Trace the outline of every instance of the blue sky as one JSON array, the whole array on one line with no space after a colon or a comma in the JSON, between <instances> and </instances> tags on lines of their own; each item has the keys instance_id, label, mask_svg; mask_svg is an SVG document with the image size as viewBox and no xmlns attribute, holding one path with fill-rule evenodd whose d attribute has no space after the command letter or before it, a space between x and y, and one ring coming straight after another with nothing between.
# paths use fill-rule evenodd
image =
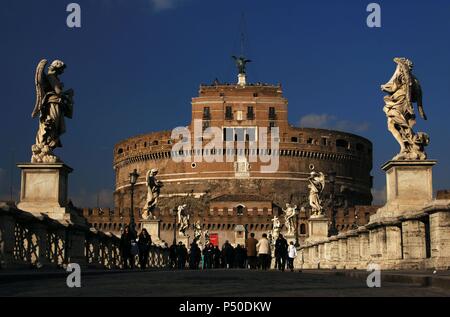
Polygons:
<instances>
[{"instance_id":1,"label":"blue sky","mask_svg":"<svg viewBox=\"0 0 450 317\"><path fill-rule=\"evenodd\" d=\"M440 160L434 171L434 189L450 188L449 109L450 91L450 2L445 0L418 1L404 0L377 1L381 6L382 28L368 29L366 6L373 1L353 0L291 1L259 0L236 0L218 1L196 0L107 0L77 1L81 6L82 27L76 30L66 27L66 6L72 1L50 0L33 1L7 0L0 3L0 55L4 75L0 77L1 114L0 199L8 198L11 175L15 197L19 189L20 172L12 163L28 161L38 122L30 117L34 102L34 69L40 58L61 59L69 65L62 79L68 87L75 88L76 100L73 120L66 120L68 132L62 137L64 147L56 152L75 170L70 179L70 195L78 206L95 206L98 193L102 207L110 205L114 181L112 165L112 148L117 141L137 134L167 129L186 124L190 121L190 98L196 95L200 83L211 83L216 77L222 81L233 82L237 79L230 55L239 53L239 31L242 11L246 18L247 45L246 54L253 60L248 69L248 80L255 82L282 83L285 95L289 101L290 123L342 129L368 137L374 144L375 197L382 197L385 179L379 167L398 152L398 145L387 130L380 85L388 81L394 70L393 56L406 56L415 62L415 73L423 85L425 109L430 119L426 122L419 120L415 130L429 132L431 143L427 150L430 158Z\"/></svg>"}]
</instances>

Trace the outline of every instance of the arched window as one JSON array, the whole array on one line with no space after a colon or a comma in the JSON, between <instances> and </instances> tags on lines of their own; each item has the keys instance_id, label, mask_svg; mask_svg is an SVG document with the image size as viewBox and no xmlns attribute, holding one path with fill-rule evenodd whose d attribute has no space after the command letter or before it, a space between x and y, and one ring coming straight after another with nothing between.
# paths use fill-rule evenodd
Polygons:
<instances>
[{"instance_id":1,"label":"arched window","mask_svg":"<svg viewBox=\"0 0 450 317\"><path fill-rule=\"evenodd\" d=\"M243 205L239 205L236 207L236 211L238 216L242 216L244 215L244 211L245 207Z\"/></svg>"},{"instance_id":2,"label":"arched window","mask_svg":"<svg viewBox=\"0 0 450 317\"><path fill-rule=\"evenodd\" d=\"M156 140L154 141L153 142L154 147L156 145L158 145L158 141Z\"/></svg>"},{"instance_id":3,"label":"arched window","mask_svg":"<svg viewBox=\"0 0 450 317\"><path fill-rule=\"evenodd\" d=\"M123 149L121 148L119 148L117 153L120 154L124 153L123 152Z\"/></svg>"}]
</instances>

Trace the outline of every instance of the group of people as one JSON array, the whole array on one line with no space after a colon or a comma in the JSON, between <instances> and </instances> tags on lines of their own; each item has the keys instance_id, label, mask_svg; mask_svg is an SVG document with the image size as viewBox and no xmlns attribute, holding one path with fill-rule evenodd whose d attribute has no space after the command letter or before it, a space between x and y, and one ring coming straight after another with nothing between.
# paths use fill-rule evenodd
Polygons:
<instances>
[{"instance_id":1,"label":"group of people","mask_svg":"<svg viewBox=\"0 0 450 317\"><path fill-rule=\"evenodd\" d=\"M228 269L234 268L245 269L245 268L266 270L270 269L272 260L272 245L265 233L260 240L255 239L255 234L252 232L244 247L239 244L234 248L227 240L223 245L221 249L209 242L202 250L195 240L191 245L189 249L181 242L172 244L169 249L169 266L173 269L202 269L217 269L221 268ZM146 229L144 227L138 235L128 227L125 227L120 240L120 249L122 257L124 269L130 268L135 269L136 256L139 260L139 265L142 270L147 268L152 240ZM292 271L294 270L294 260L297 255L297 251L293 242L288 243L281 233L279 235L274 244L275 268L285 272L286 266Z\"/></svg>"},{"instance_id":2,"label":"group of people","mask_svg":"<svg viewBox=\"0 0 450 317\"><path fill-rule=\"evenodd\" d=\"M122 258L123 264L123 268L125 269L129 268L134 269L137 256L139 260L139 264L141 269L146 269L148 264L150 249L152 242L151 237L145 228L142 229L138 236L135 231L126 226L121 236L120 243L120 250Z\"/></svg>"},{"instance_id":3,"label":"group of people","mask_svg":"<svg viewBox=\"0 0 450 317\"><path fill-rule=\"evenodd\" d=\"M202 250L196 242L191 243L189 251L182 242L174 243L170 248L170 267L174 269L184 269L188 267L191 269L217 269L221 268L225 269L238 268L243 269L245 268L267 270L271 267L272 257L272 246L265 233L260 240L255 239L255 235L253 232L248 239L245 247L239 244L234 247L227 241L223 244L221 249L217 246L210 243L205 246ZM292 272L294 269L294 260L297 255L297 250L293 242L288 243L281 233L274 244L275 268L284 271L288 267Z\"/></svg>"}]
</instances>

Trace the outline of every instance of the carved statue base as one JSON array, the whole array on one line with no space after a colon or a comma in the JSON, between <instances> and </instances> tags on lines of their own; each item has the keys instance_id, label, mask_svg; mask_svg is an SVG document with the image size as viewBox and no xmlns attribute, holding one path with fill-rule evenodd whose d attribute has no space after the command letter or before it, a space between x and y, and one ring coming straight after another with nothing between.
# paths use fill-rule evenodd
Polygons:
<instances>
[{"instance_id":1,"label":"carved statue base","mask_svg":"<svg viewBox=\"0 0 450 317\"><path fill-rule=\"evenodd\" d=\"M307 243L312 243L327 239L328 235L328 228L329 220L327 217L323 216L311 216L308 221L308 237L306 240Z\"/></svg>"},{"instance_id":2,"label":"carved statue base","mask_svg":"<svg viewBox=\"0 0 450 317\"><path fill-rule=\"evenodd\" d=\"M245 246L246 244L246 230L244 226L242 225L236 225L234 230L235 236L235 245L236 247L239 243L240 246Z\"/></svg>"},{"instance_id":3,"label":"carved statue base","mask_svg":"<svg viewBox=\"0 0 450 317\"><path fill-rule=\"evenodd\" d=\"M433 193L432 182L432 167L438 162L433 160L417 160L409 161L403 160L401 161L389 161L381 167L386 173L386 179L387 201L385 205L378 210L376 214L371 216L370 222L375 222L385 218L390 218L404 215L422 209L425 204L431 202Z\"/></svg>"},{"instance_id":4,"label":"carved statue base","mask_svg":"<svg viewBox=\"0 0 450 317\"><path fill-rule=\"evenodd\" d=\"M246 84L246 75L241 73L239 74L238 75L238 85L243 86L247 85Z\"/></svg>"},{"instance_id":5,"label":"carved statue base","mask_svg":"<svg viewBox=\"0 0 450 317\"><path fill-rule=\"evenodd\" d=\"M17 206L20 209L32 213L36 215L45 214L51 218L60 221L64 220L79 223L85 223L79 215L72 209L68 205L68 174L74 170L63 163L25 163L16 165L21 169L21 186L20 201Z\"/></svg>"},{"instance_id":6,"label":"carved statue base","mask_svg":"<svg viewBox=\"0 0 450 317\"><path fill-rule=\"evenodd\" d=\"M151 237L153 243L157 244L161 241L160 234L160 224L161 220L157 219L149 219L145 220L141 220L141 226L142 229L146 229L149 234Z\"/></svg>"},{"instance_id":7,"label":"carved statue base","mask_svg":"<svg viewBox=\"0 0 450 317\"><path fill-rule=\"evenodd\" d=\"M293 242L295 246L296 240L296 238L294 234L287 234L287 233L283 235L286 240L287 240L288 244L290 244L290 242Z\"/></svg>"}]
</instances>

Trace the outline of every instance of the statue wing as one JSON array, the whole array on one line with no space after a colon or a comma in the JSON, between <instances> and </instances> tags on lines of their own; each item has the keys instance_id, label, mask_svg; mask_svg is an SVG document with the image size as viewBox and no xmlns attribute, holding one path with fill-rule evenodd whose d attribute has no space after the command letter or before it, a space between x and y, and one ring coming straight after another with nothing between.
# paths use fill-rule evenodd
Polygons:
<instances>
[{"instance_id":1,"label":"statue wing","mask_svg":"<svg viewBox=\"0 0 450 317\"><path fill-rule=\"evenodd\" d=\"M47 66L47 61L46 59L42 59L38 64L36 68L35 78L36 100L35 106L32 115L33 118L37 116L37 114L41 112L42 103L45 93L43 87L44 89L44 85L46 78L44 71L46 64Z\"/></svg>"},{"instance_id":2,"label":"statue wing","mask_svg":"<svg viewBox=\"0 0 450 317\"><path fill-rule=\"evenodd\" d=\"M427 120L427 117L424 111L423 106L422 93L422 89L420 83L417 78L414 77L413 80L413 101L417 102L417 104L420 116L425 120Z\"/></svg>"},{"instance_id":3,"label":"statue wing","mask_svg":"<svg viewBox=\"0 0 450 317\"><path fill-rule=\"evenodd\" d=\"M146 174L146 183L148 183L148 180L150 176L151 170L149 169Z\"/></svg>"},{"instance_id":4,"label":"statue wing","mask_svg":"<svg viewBox=\"0 0 450 317\"><path fill-rule=\"evenodd\" d=\"M324 190L325 186L325 177L324 173L320 172L319 175L319 181L321 185L321 193Z\"/></svg>"}]
</instances>

